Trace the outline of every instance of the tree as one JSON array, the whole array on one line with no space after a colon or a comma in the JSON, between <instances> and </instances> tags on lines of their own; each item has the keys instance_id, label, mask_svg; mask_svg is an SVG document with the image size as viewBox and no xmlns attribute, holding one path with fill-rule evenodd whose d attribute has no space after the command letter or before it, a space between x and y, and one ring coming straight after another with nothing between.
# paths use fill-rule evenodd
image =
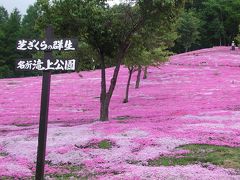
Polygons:
<instances>
[{"instance_id":1,"label":"tree","mask_svg":"<svg viewBox=\"0 0 240 180\"><path fill-rule=\"evenodd\" d=\"M7 52L7 62L11 70L14 71L14 65L15 59L21 57L19 51L18 53L16 49L16 45L17 39L21 38L20 37L21 21L21 16L19 11L17 10L19 9L14 9L12 13L11 13L8 21L6 27L7 28L6 35L7 40L6 41L7 43L5 47Z\"/></svg>"},{"instance_id":2,"label":"tree","mask_svg":"<svg viewBox=\"0 0 240 180\"><path fill-rule=\"evenodd\" d=\"M130 47L128 52L124 59L124 63L126 67L127 65L129 76L128 74L128 79L126 89L125 97L123 101L123 103L127 103L128 101L130 84L133 72L137 69L139 73L139 67L141 67L141 64L148 58L144 56L146 51L143 45L143 41L141 40L142 38L140 34L137 34L133 36L132 41L131 47ZM138 75L139 77L139 74Z\"/></svg>"},{"instance_id":3,"label":"tree","mask_svg":"<svg viewBox=\"0 0 240 180\"><path fill-rule=\"evenodd\" d=\"M129 72L127 84L126 88L125 97L123 101L123 103L128 103L129 99L128 101L129 96L129 92L130 84L132 76L134 69L134 68L135 67L131 66L126 67L128 68L128 72Z\"/></svg>"},{"instance_id":4,"label":"tree","mask_svg":"<svg viewBox=\"0 0 240 180\"><path fill-rule=\"evenodd\" d=\"M142 66L144 66L144 72L143 79L147 79L147 72L148 66L158 66L167 59L169 55L173 55L172 54L170 50L175 44L175 41L178 37L176 30L176 23L170 23L166 24L159 24L157 27L153 28L146 27L142 34L144 41L144 46L146 49L146 53L149 54L145 56L148 57L142 62ZM137 81L140 81L140 75L139 77L138 75L139 79L137 77ZM152 33L150 34L147 32L151 31Z\"/></svg>"},{"instance_id":5,"label":"tree","mask_svg":"<svg viewBox=\"0 0 240 180\"><path fill-rule=\"evenodd\" d=\"M126 89L126 93L123 102L127 104L128 100L129 90L132 73L137 70L137 76L136 81L135 88L138 89L140 85L140 83L142 68L144 65L144 76L147 76L147 66L157 66L161 65L161 63L165 62L172 53L168 49L174 45L174 41L177 37L175 30L175 23L163 26L158 24L150 29L148 26L144 28L138 33L133 36L131 46L125 58L124 64L128 67L129 73ZM149 34L149 30L151 33Z\"/></svg>"},{"instance_id":6,"label":"tree","mask_svg":"<svg viewBox=\"0 0 240 180\"><path fill-rule=\"evenodd\" d=\"M37 27L36 24L36 20L38 19L39 15L39 8L40 8L38 4L36 3L34 4L29 6L26 12L26 16L25 14L22 20L21 29L21 34L22 38L40 38L41 32Z\"/></svg>"},{"instance_id":7,"label":"tree","mask_svg":"<svg viewBox=\"0 0 240 180\"><path fill-rule=\"evenodd\" d=\"M32 53L28 52L21 52L21 53L16 50L16 43L18 39L23 38L29 39L32 38L36 39L40 38L40 31L35 28L36 19L38 19L39 14L39 7L35 4L30 6L27 10L27 14L22 18L18 9L14 9L12 13L9 16L7 12L3 7L0 7L0 49L1 54L0 55L0 78L26 76L39 74L35 72L14 72L15 66L15 60L22 57L28 58L32 58Z\"/></svg>"},{"instance_id":8,"label":"tree","mask_svg":"<svg viewBox=\"0 0 240 180\"><path fill-rule=\"evenodd\" d=\"M142 66L146 66L145 67L152 65L153 66L159 67L161 63L163 63L168 60L169 55L173 54L167 50L167 48L160 47L152 49L148 51L144 48L140 49L138 46L138 48L134 48L134 50L130 50L130 51L125 59L125 65L127 66L129 73L126 89L125 97L123 101L123 103L127 103L129 99L129 90L131 78L134 71L137 71L137 77L136 81L135 88L138 89L140 84L140 79L142 68Z\"/></svg>"},{"instance_id":9,"label":"tree","mask_svg":"<svg viewBox=\"0 0 240 180\"><path fill-rule=\"evenodd\" d=\"M1 52L0 59L1 66L0 71L0 77L13 77L14 75L14 63L17 58L21 57L19 53L19 52L16 51L16 44L17 40L20 36L21 19L21 15L17 9L14 9L12 13L11 13L9 17L5 9L1 7L0 10L0 14L3 15L0 19L1 27L2 27L0 31L0 48Z\"/></svg>"},{"instance_id":10,"label":"tree","mask_svg":"<svg viewBox=\"0 0 240 180\"><path fill-rule=\"evenodd\" d=\"M235 40L239 48L240 42L240 24L239 26L239 31L236 37L235 36Z\"/></svg>"},{"instance_id":11,"label":"tree","mask_svg":"<svg viewBox=\"0 0 240 180\"><path fill-rule=\"evenodd\" d=\"M44 7L42 10L43 14L41 22L42 26L48 22L49 16L58 33L66 35L70 34L73 35L78 35L79 39L84 41L96 50L101 68L101 91L100 102L101 106L100 111L100 120L104 121L108 120L109 112L109 107L111 98L116 85L119 71L124 58L131 44L133 35L144 27L161 22L170 23L176 20L176 16L183 5L185 1L183 0L141 0L137 1L133 4L124 3L117 6L110 7L107 5L105 0L91 0L87 1L83 0L64 0L60 1L53 1L52 4L47 4L46 1L37 1ZM107 60L109 59L115 67L113 75L107 91L106 74Z\"/></svg>"},{"instance_id":12,"label":"tree","mask_svg":"<svg viewBox=\"0 0 240 180\"><path fill-rule=\"evenodd\" d=\"M194 15L200 19L202 23L202 28L200 29L201 37L199 41L200 45L196 48L210 47L218 45L229 45L233 39L237 34L238 30L238 26L240 23L240 14L239 10L240 6L240 0L230 0L226 2L226 0L193 0L193 4L187 4L187 11L194 10Z\"/></svg>"},{"instance_id":13,"label":"tree","mask_svg":"<svg viewBox=\"0 0 240 180\"><path fill-rule=\"evenodd\" d=\"M185 52L186 52L190 49L193 44L196 44L197 40L199 40L200 36L200 32L199 32L201 24L199 19L195 16L193 11L191 11L185 12L187 11L183 12L178 21L177 26L177 30L179 35L179 39L177 40L178 44L184 48Z\"/></svg>"},{"instance_id":14,"label":"tree","mask_svg":"<svg viewBox=\"0 0 240 180\"><path fill-rule=\"evenodd\" d=\"M10 69L9 71L7 64L6 66L5 53L5 48L4 50L5 44L4 46L5 42L6 32L6 24L8 20L8 15L7 11L4 7L0 6L0 28L1 26L0 31L0 53L1 51L0 56L0 78L8 76Z\"/></svg>"},{"instance_id":15,"label":"tree","mask_svg":"<svg viewBox=\"0 0 240 180\"><path fill-rule=\"evenodd\" d=\"M202 5L200 13L201 19L204 21L202 33L204 38L203 39L203 43L207 45L207 43L209 47L216 45L226 45L228 40L227 39L226 31L224 23L227 14L224 11L224 7L227 3L228 4L232 2L226 3L221 0L220 1L214 0L205 0L202 4Z\"/></svg>"},{"instance_id":16,"label":"tree","mask_svg":"<svg viewBox=\"0 0 240 180\"><path fill-rule=\"evenodd\" d=\"M3 25L3 24L7 22L8 18L8 13L6 9L2 6L0 6L0 24ZM0 26L2 27L4 26Z\"/></svg>"}]
</instances>

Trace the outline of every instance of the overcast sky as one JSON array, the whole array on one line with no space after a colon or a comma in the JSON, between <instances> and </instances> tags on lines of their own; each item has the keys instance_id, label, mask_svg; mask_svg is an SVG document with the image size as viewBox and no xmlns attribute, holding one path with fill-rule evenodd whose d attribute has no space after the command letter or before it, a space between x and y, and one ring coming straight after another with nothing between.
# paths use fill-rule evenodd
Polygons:
<instances>
[{"instance_id":1,"label":"overcast sky","mask_svg":"<svg viewBox=\"0 0 240 180\"><path fill-rule=\"evenodd\" d=\"M24 14L26 13L26 9L27 9L29 5L33 4L37 1L35 0L0 0L0 6L3 6L9 13L12 12L13 9L16 8L22 13L20 14ZM109 0L110 5L114 3L116 3L120 1L121 0Z\"/></svg>"}]
</instances>

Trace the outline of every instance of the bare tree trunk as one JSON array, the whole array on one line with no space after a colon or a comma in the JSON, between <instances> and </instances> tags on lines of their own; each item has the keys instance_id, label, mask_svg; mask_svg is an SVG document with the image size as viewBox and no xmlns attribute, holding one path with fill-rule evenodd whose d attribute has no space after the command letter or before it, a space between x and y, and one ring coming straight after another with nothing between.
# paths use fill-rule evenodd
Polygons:
<instances>
[{"instance_id":1,"label":"bare tree trunk","mask_svg":"<svg viewBox=\"0 0 240 180\"><path fill-rule=\"evenodd\" d=\"M123 101L123 103L127 103L128 101L129 89L132 75L133 71L134 68L132 66L128 68L129 72L128 80L127 84L125 97Z\"/></svg>"},{"instance_id":2,"label":"bare tree trunk","mask_svg":"<svg viewBox=\"0 0 240 180\"><path fill-rule=\"evenodd\" d=\"M115 67L114 72L113 77L112 77L110 86L108 92L107 92L104 100L102 105L101 106L101 113L102 111L100 118L101 121L108 121L109 119L109 107L111 98L116 85L118 75L120 68L120 66L121 62ZM121 61L123 60L118 60Z\"/></svg>"},{"instance_id":3,"label":"bare tree trunk","mask_svg":"<svg viewBox=\"0 0 240 180\"><path fill-rule=\"evenodd\" d=\"M138 89L140 85L141 74L142 70L142 66L140 64L138 67L138 71L136 83L135 88Z\"/></svg>"},{"instance_id":4,"label":"bare tree trunk","mask_svg":"<svg viewBox=\"0 0 240 180\"><path fill-rule=\"evenodd\" d=\"M110 100L106 95L105 101L104 99L103 103L101 103L101 108L100 121L108 121L109 119L109 104Z\"/></svg>"},{"instance_id":5,"label":"bare tree trunk","mask_svg":"<svg viewBox=\"0 0 240 180\"><path fill-rule=\"evenodd\" d=\"M113 75L111 81L110 86L107 93L106 88L106 75L105 68L104 56L101 56L101 70L102 74L101 91L101 95L100 100L101 104L100 113L100 121L105 121L109 120L109 109L110 101L112 97L117 81L118 76L122 61L126 52L128 49L130 45L129 43L124 43L126 44L123 44L121 49L119 51L116 59L117 63L116 67L115 67Z\"/></svg>"},{"instance_id":6,"label":"bare tree trunk","mask_svg":"<svg viewBox=\"0 0 240 180\"><path fill-rule=\"evenodd\" d=\"M104 56L101 52L100 58L101 64L101 88L100 103L101 107L100 108L100 120L103 121L108 120L108 111L105 109L108 109L106 101L107 96L106 87L106 72L105 67L106 69L105 65Z\"/></svg>"},{"instance_id":7,"label":"bare tree trunk","mask_svg":"<svg viewBox=\"0 0 240 180\"><path fill-rule=\"evenodd\" d=\"M144 74L143 79L147 79L147 74L148 72L147 71L148 67L146 65L144 68Z\"/></svg>"}]
</instances>

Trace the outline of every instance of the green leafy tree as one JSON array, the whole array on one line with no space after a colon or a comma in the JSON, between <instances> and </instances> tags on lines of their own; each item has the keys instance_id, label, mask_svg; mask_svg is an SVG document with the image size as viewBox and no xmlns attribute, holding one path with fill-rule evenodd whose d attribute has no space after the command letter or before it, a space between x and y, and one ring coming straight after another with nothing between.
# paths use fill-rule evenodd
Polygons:
<instances>
[{"instance_id":1,"label":"green leafy tree","mask_svg":"<svg viewBox=\"0 0 240 180\"><path fill-rule=\"evenodd\" d=\"M5 45L6 29L6 24L8 20L8 15L7 11L4 7L0 6L0 53L1 51L0 56L0 78L7 77L10 71L7 65L6 66L5 51Z\"/></svg>"},{"instance_id":2,"label":"green leafy tree","mask_svg":"<svg viewBox=\"0 0 240 180\"><path fill-rule=\"evenodd\" d=\"M17 53L16 46L17 39L21 38L20 37L21 23L21 17L20 12L16 9L14 9L14 10L10 15L9 19L6 26L7 29L6 34L6 41L7 43L5 47L6 48L7 56L7 62L9 66L12 71L14 70L14 65L15 59L19 58L20 56L18 51Z\"/></svg>"},{"instance_id":3,"label":"green leafy tree","mask_svg":"<svg viewBox=\"0 0 240 180\"><path fill-rule=\"evenodd\" d=\"M38 39L40 36L40 31L34 27L37 19L38 19L39 14L39 7L35 4L30 6L27 10L27 14L22 18L19 11L15 8L9 16L4 7L0 7L0 52L1 50L0 59L0 78L11 77L28 76L37 74L34 72L14 72L15 66L15 60L22 57L27 58L32 58L32 53L28 52L18 52L16 49L16 43L18 39L25 38L29 39L33 38Z\"/></svg>"},{"instance_id":4,"label":"green leafy tree","mask_svg":"<svg viewBox=\"0 0 240 180\"><path fill-rule=\"evenodd\" d=\"M236 37L235 36L235 40L238 46L240 45L240 24L239 26L239 31Z\"/></svg>"},{"instance_id":5,"label":"green leafy tree","mask_svg":"<svg viewBox=\"0 0 240 180\"><path fill-rule=\"evenodd\" d=\"M7 22L8 18L8 13L6 9L2 6L0 6L0 24L3 25L3 24ZM2 27L4 26L0 26Z\"/></svg>"},{"instance_id":6,"label":"green leafy tree","mask_svg":"<svg viewBox=\"0 0 240 180\"><path fill-rule=\"evenodd\" d=\"M186 11L184 12L183 12L178 21L177 25L177 29L179 36L179 40L178 38L177 42L179 46L184 48L185 52L189 51L189 50L194 43L195 45L200 38L200 32L201 23L198 17L195 16L193 11Z\"/></svg>"},{"instance_id":7,"label":"green leafy tree","mask_svg":"<svg viewBox=\"0 0 240 180\"><path fill-rule=\"evenodd\" d=\"M227 34L226 30L225 23L227 16L228 13L224 10L227 4L232 3L230 2L226 3L221 0L205 0L202 4L201 10L200 14L202 19L204 22L203 31L202 31L204 39L203 40L207 46L208 43L210 47L216 45L226 45L228 40L227 39Z\"/></svg>"},{"instance_id":8,"label":"green leafy tree","mask_svg":"<svg viewBox=\"0 0 240 180\"><path fill-rule=\"evenodd\" d=\"M145 28L145 30L143 36L144 42L144 46L149 54L143 63L142 66L144 66L144 74L143 79L147 79L147 72L148 66L158 66L167 59L168 56L172 54L170 50L175 44L175 41L178 37L176 30L176 25L174 21L174 23L162 24L161 24L157 27L148 29L150 28L149 27ZM148 33L150 31L154 33L148 34Z\"/></svg>"},{"instance_id":9,"label":"green leafy tree","mask_svg":"<svg viewBox=\"0 0 240 180\"><path fill-rule=\"evenodd\" d=\"M144 28L140 33L134 35L132 40L132 44L125 58L124 64L128 67L129 73L126 89L125 97L123 101L125 103L129 102L128 101L129 89L132 75L134 71L137 71L137 75L135 87L137 90L140 85L141 73L144 66L144 77L147 78L147 66L158 66L162 63L166 61L171 53L168 49L174 45L174 41L177 37L175 30L175 23L170 24L164 26L157 24L156 28L152 27L151 31L148 27ZM151 33L149 34L149 30Z\"/></svg>"},{"instance_id":10,"label":"green leafy tree","mask_svg":"<svg viewBox=\"0 0 240 180\"><path fill-rule=\"evenodd\" d=\"M131 82L132 75L137 69L138 73L138 77L139 75L139 68L141 71L141 66L146 59L147 57L144 56L146 50L143 45L142 38L140 35L135 35L133 38L131 47L129 49L127 54L124 59L124 63L125 65L128 69L128 81L127 81L125 97L123 101L123 103L127 103L128 101L130 84Z\"/></svg>"},{"instance_id":11,"label":"green leafy tree","mask_svg":"<svg viewBox=\"0 0 240 180\"><path fill-rule=\"evenodd\" d=\"M17 40L20 36L21 20L21 16L18 10L16 9L13 10L13 11L8 18L6 13L3 8L1 8L1 14L5 15L1 18L1 19L3 27L1 30L2 34L0 38L1 38L0 49L1 47L1 53L0 57L1 61L0 63L2 64L0 69L1 73L1 77L13 77L14 75L14 63L17 58L21 57L19 53L19 52L16 51L16 42Z\"/></svg>"},{"instance_id":12,"label":"green leafy tree","mask_svg":"<svg viewBox=\"0 0 240 180\"><path fill-rule=\"evenodd\" d=\"M37 19L39 18L40 8L38 4L36 3L34 4L29 6L26 12L26 16L25 14L22 20L21 27L21 34L22 38L30 38L28 39L36 38L34 39L40 38L41 33L40 29L36 26Z\"/></svg>"},{"instance_id":13,"label":"green leafy tree","mask_svg":"<svg viewBox=\"0 0 240 180\"><path fill-rule=\"evenodd\" d=\"M44 1L39 1L40 5L42 6L43 18L38 22L44 26L51 21L59 35L74 35L78 36L80 40L85 42L91 46L98 54L98 61L101 67L101 91L100 102L101 106L100 111L100 120L104 121L108 119L110 101L116 85L120 67L126 54L131 44L133 35L146 26L151 26L157 23L163 23L167 24L176 20L176 16L183 5L185 1L183 0L139 0L132 4L124 3L118 6L109 7L104 0L91 0L87 1L83 0L71 0L53 1L51 5ZM106 68L108 64L116 66L109 86L107 89L106 76Z\"/></svg>"},{"instance_id":14,"label":"green leafy tree","mask_svg":"<svg viewBox=\"0 0 240 180\"><path fill-rule=\"evenodd\" d=\"M26 12L26 16L25 14L22 19L21 24L20 34L21 38L30 39L41 39L42 35L42 33L38 27L37 27L36 23L39 16L39 12L40 8L37 3L33 3L35 4L29 6ZM43 52L39 52L25 51L26 52L21 52L21 55L25 58L37 58L35 57L42 58L43 56ZM28 72L16 72L16 76L33 76L41 74L41 72L35 71L30 71Z\"/></svg>"},{"instance_id":15,"label":"green leafy tree","mask_svg":"<svg viewBox=\"0 0 240 180\"><path fill-rule=\"evenodd\" d=\"M186 6L188 10L194 9L195 15L197 17L202 21L202 27L200 31L201 35L200 44L198 47L210 47L218 45L229 45L237 34L238 32L238 26L240 23L240 14L239 10L240 6L240 0L232 0L228 1L224 0L193 0L193 3Z\"/></svg>"},{"instance_id":16,"label":"green leafy tree","mask_svg":"<svg viewBox=\"0 0 240 180\"><path fill-rule=\"evenodd\" d=\"M129 92L130 84L133 72L136 71L137 71L137 77L136 81L135 88L138 89L140 84L140 80L142 69L143 66L147 67L151 65L158 67L164 62L168 60L169 55L173 54L165 48L164 47L160 47L152 49L148 51L147 52L146 48L141 48L137 47L139 48L134 48L134 50L128 50L130 51L127 55L125 59L125 66L127 66L129 73L128 79L126 87L125 99L124 97L123 103L127 103L129 100Z\"/></svg>"}]
</instances>

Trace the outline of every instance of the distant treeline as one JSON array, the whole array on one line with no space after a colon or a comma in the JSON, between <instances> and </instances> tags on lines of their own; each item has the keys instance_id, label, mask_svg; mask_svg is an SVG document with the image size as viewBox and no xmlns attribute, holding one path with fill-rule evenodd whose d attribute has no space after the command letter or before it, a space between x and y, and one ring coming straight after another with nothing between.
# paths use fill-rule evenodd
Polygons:
<instances>
[{"instance_id":1,"label":"distant treeline","mask_svg":"<svg viewBox=\"0 0 240 180\"><path fill-rule=\"evenodd\" d=\"M179 53L192 50L222 45L230 45L233 40L240 44L239 32L240 16L240 0L194 0L185 4L185 8L182 12L175 24L175 34L172 32L165 36L176 36L173 47L169 46L168 50L174 53ZM33 39L38 39L43 37L44 31L41 25L43 18L42 10L47 11L47 7L44 7L45 4L38 1L33 5L29 6L26 15L22 16L16 8L9 14L4 7L0 6L0 78L17 77L29 76L36 75L36 73L16 72L14 70L14 63L17 58L30 58L43 56L41 53L33 54L25 52L25 53L16 51L16 44L17 40L22 38ZM83 41L81 44L81 39L79 39L81 48L76 52L70 54L66 53L55 54L56 56L67 57L73 56L84 61L80 61L78 70L88 70L93 68L98 68L99 64L95 55L91 48ZM110 58L107 62L106 66L112 66L113 64ZM57 29L55 34L64 34L58 32L66 30L64 29ZM66 35L74 37L78 35L66 32ZM57 16L48 18L56 18L55 20L66 17L55 17Z\"/></svg>"}]
</instances>

